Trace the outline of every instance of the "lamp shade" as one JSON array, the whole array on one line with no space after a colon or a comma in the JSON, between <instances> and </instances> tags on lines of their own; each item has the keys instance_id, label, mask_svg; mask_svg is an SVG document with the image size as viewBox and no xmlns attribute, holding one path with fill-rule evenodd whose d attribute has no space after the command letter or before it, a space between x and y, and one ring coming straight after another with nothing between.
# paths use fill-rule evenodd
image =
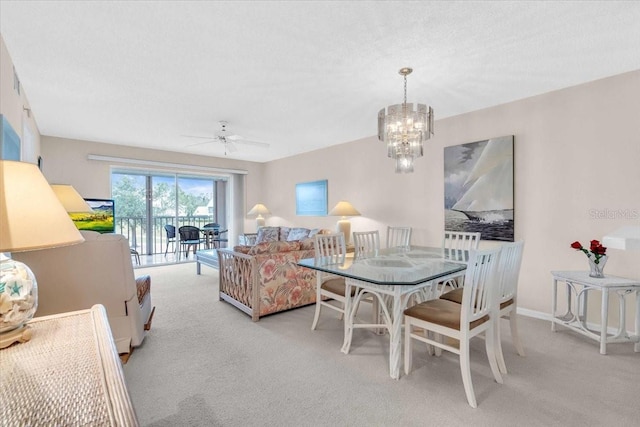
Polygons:
<instances>
[{"instance_id":1,"label":"lamp shade","mask_svg":"<svg viewBox=\"0 0 640 427\"><path fill-rule=\"evenodd\" d=\"M351 216L361 216L360 212L355 209L349 202L345 201L340 201L329 213L330 216L340 216L344 217Z\"/></svg>"},{"instance_id":2,"label":"lamp shade","mask_svg":"<svg viewBox=\"0 0 640 427\"><path fill-rule=\"evenodd\" d=\"M257 203L259 204L254 205L252 209L247 213L247 215L252 216L269 215L271 213L270 212L264 204Z\"/></svg>"},{"instance_id":3,"label":"lamp shade","mask_svg":"<svg viewBox=\"0 0 640 427\"><path fill-rule=\"evenodd\" d=\"M347 217L352 216L357 216L361 215L349 202L345 201L340 201L329 213L330 216L340 216L341 218L337 223L337 232L344 234L345 238L345 242L348 246L350 244L351 224Z\"/></svg>"},{"instance_id":4,"label":"lamp shade","mask_svg":"<svg viewBox=\"0 0 640 427\"><path fill-rule=\"evenodd\" d=\"M263 215L269 215L271 211L269 211L264 204L257 203L259 204L254 205L252 209L246 214L252 216L256 216L256 224L258 228L265 226L265 220Z\"/></svg>"},{"instance_id":5,"label":"lamp shade","mask_svg":"<svg viewBox=\"0 0 640 427\"><path fill-rule=\"evenodd\" d=\"M74 212L93 213L94 211L76 190L71 185L59 184L52 184L51 187L66 211L67 212Z\"/></svg>"},{"instance_id":6,"label":"lamp shade","mask_svg":"<svg viewBox=\"0 0 640 427\"><path fill-rule=\"evenodd\" d=\"M604 236L602 244L606 247L609 248L625 250L640 250L640 226L624 226Z\"/></svg>"},{"instance_id":7,"label":"lamp shade","mask_svg":"<svg viewBox=\"0 0 640 427\"><path fill-rule=\"evenodd\" d=\"M75 244L85 240L75 226L51 187L35 164L30 163L4 160L0 160L0 252L15 252L33 250Z\"/></svg>"}]
</instances>

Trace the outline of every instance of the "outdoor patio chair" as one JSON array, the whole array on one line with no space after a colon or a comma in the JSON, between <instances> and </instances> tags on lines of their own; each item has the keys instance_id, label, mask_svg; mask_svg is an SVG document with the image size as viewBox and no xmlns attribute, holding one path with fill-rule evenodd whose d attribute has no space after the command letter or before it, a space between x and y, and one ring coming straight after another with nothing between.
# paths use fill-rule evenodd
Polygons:
<instances>
[{"instance_id":1,"label":"outdoor patio chair","mask_svg":"<svg viewBox=\"0 0 640 427\"><path fill-rule=\"evenodd\" d=\"M201 231L198 227L192 226L181 226L178 231L180 238L180 249L185 251L185 256L188 257L190 251L192 247L194 255L199 248L199 244L203 241L200 236Z\"/></svg>"},{"instance_id":2,"label":"outdoor patio chair","mask_svg":"<svg viewBox=\"0 0 640 427\"><path fill-rule=\"evenodd\" d=\"M168 224L167 223L164 227L166 234L167 240L165 252L165 256L167 255L168 251L169 244L175 244L176 233L175 226Z\"/></svg>"}]
</instances>

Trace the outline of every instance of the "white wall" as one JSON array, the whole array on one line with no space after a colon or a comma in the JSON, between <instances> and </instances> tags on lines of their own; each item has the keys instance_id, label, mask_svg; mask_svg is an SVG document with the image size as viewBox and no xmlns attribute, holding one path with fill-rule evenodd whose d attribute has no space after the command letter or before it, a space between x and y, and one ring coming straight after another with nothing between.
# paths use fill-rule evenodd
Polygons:
<instances>
[{"instance_id":1,"label":"white wall","mask_svg":"<svg viewBox=\"0 0 640 427\"><path fill-rule=\"evenodd\" d=\"M22 151L21 160L32 163L36 163L40 152L40 134L36 123L34 114L30 110L30 105L28 101L24 87L20 84L20 94L14 88L14 65L9 52L1 35L0 36L0 114L4 115L14 130L20 138ZM25 135L25 128L29 135ZM19 77L19 70L16 71Z\"/></svg>"},{"instance_id":2,"label":"white wall","mask_svg":"<svg viewBox=\"0 0 640 427\"><path fill-rule=\"evenodd\" d=\"M505 135L515 135L515 237L526 241L520 282L519 307L549 314L551 297L551 270L584 270L588 268L585 255L568 247L576 239L586 244L623 225L640 223L640 144L638 131L640 104L640 70L511 103L436 121L434 137L426 144L424 157L417 160L414 174L395 174L393 161L387 158L384 145L372 137L264 164L252 163L48 137L42 139L45 176L52 182L73 184L84 196L106 197L110 194L109 163L87 161L87 153L247 170L245 212L258 202L266 204L273 214L267 220L267 225L294 225L334 228L337 217L296 217L294 192L296 183L324 179L329 180L329 209L342 199L349 200L363 215L352 219L352 231L378 229L384 233L388 224L413 226L415 244L440 245L444 226L443 147ZM640 279L640 253L612 250L604 273ZM599 322L599 298L590 298L591 321ZM609 324L617 324L617 301L612 297ZM628 304L627 325L632 328L635 311L633 304ZM255 220L245 217L245 231L255 231ZM377 118L372 117L372 130Z\"/></svg>"},{"instance_id":3,"label":"white wall","mask_svg":"<svg viewBox=\"0 0 640 427\"><path fill-rule=\"evenodd\" d=\"M181 168L168 166L144 166L115 161L99 161L87 159L90 154L108 157L113 157L200 167L240 170L246 171L252 177L261 176L264 165L259 163L204 156L197 156L181 153L130 147L118 145L43 136L41 146L43 162L43 173L51 184L71 184L83 197L100 198L109 198L111 194L111 167L115 166L133 169L162 170L174 172L198 173ZM246 193L240 200L234 199L234 206L245 206L243 213L248 211L260 196L259 180L247 179L248 183ZM241 226L233 225L233 231L229 237L252 227L254 222L247 217ZM231 218L227 218L230 226Z\"/></svg>"},{"instance_id":4,"label":"white wall","mask_svg":"<svg viewBox=\"0 0 640 427\"><path fill-rule=\"evenodd\" d=\"M352 219L352 232L378 228L383 236L388 224L414 226L414 243L440 246L444 227L443 147L508 135L515 135L515 239L526 241L520 281L519 306L549 314L551 297L551 270L588 270L587 256L568 247L576 239L586 244L625 224L640 224L640 70L621 75L495 107L435 121L435 137L426 143L424 157L416 160L414 174L395 174L393 161L387 158L384 145L373 137L269 163L265 167L263 200L273 214L266 224L333 227L337 217L295 217L294 183L322 179L329 180L329 210L341 199L349 200L363 215ZM640 253L611 249L604 273L640 279ZM591 297L591 320L599 322L599 297ZM609 323L617 324L617 301L612 297ZM633 328L633 299L629 295L627 326ZM371 117L373 129L377 118Z\"/></svg>"}]
</instances>

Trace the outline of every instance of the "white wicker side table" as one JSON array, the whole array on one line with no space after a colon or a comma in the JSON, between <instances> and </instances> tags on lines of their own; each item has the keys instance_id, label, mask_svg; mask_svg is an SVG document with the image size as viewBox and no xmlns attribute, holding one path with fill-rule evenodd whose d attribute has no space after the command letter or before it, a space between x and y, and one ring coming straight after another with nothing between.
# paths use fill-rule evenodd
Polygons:
<instances>
[{"instance_id":1,"label":"white wicker side table","mask_svg":"<svg viewBox=\"0 0 640 427\"><path fill-rule=\"evenodd\" d=\"M0 350L0 418L2 426L138 426L137 418L127 390L120 360L112 337L105 310L102 305L95 305L90 309L36 318L29 322L33 332L31 340Z\"/></svg>"},{"instance_id":2,"label":"white wicker side table","mask_svg":"<svg viewBox=\"0 0 640 427\"><path fill-rule=\"evenodd\" d=\"M622 343L627 342L634 343L634 352L640 352L640 281L608 275L604 278L593 278L589 276L589 272L581 271L551 271L553 278L551 325L552 332L556 330L556 324L561 325L580 333L599 342L601 354L606 354L606 347L608 343ZM588 292L593 290L601 291L601 323L600 330L596 331L587 328L587 302ZM615 293L619 299L619 324L617 332L613 336L607 333L608 325L609 293ZM636 293L635 335L629 334L626 330L625 318L626 312L625 295L633 292ZM557 299L558 282L565 282L567 289L567 312L563 315L558 314ZM575 303L572 309L572 299Z\"/></svg>"}]
</instances>

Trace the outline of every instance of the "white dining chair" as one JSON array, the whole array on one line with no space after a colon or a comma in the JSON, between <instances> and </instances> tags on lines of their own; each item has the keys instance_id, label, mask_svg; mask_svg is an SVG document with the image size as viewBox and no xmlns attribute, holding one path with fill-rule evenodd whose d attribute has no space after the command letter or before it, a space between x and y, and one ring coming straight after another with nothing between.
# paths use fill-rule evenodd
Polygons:
<instances>
[{"instance_id":1,"label":"white dining chair","mask_svg":"<svg viewBox=\"0 0 640 427\"><path fill-rule=\"evenodd\" d=\"M445 230L442 243L442 255L445 260L456 262L465 263L469 260L470 251L478 249L481 237L481 233L477 232L462 232ZM453 277L439 284L439 291L442 295L447 288L454 289L461 287L465 275L462 272L460 276Z\"/></svg>"},{"instance_id":2,"label":"white dining chair","mask_svg":"<svg viewBox=\"0 0 640 427\"><path fill-rule=\"evenodd\" d=\"M521 356L526 356L520 339L517 324L517 293L518 281L524 246L524 241L503 244L500 248L501 249L500 262L498 269L497 285L498 289L499 319L506 317L510 324L512 341L517 352ZM506 365L504 359L501 341L501 325L498 320L495 328L496 338L496 353L498 365L502 374L507 374ZM463 288L458 288L442 294L440 298L460 304L462 302Z\"/></svg>"},{"instance_id":3,"label":"white dining chair","mask_svg":"<svg viewBox=\"0 0 640 427\"><path fill-rule=\"evenodd\" d=\"M370 257L378 255L380 248L380 242L378 229L374 231L354 232L353 231L354 254L354 259L370 258Z\"/></svg>"},{"instance_id":4,"label":"white dining chair","mask_svg":"<svg viewBox=\"0 0 640 427\"><path fill-rule=\"evenodd\" d=\"M523 253L524 245L524 241L518 241L516 242L504 244L501 248L501 263L500 272L501 276L500 285L500 295L499 306L500 318L508 318L509 322L512 342L519 356L525 356L524 349L519 335L517 321L517 293L519 276ZM501 373L506 374L507 371L502 350L500 328L501 330L500 322L498 322L496 330L498 363Z\"/></svg>"},{"instance_id":5,"label":"white dining chair","mask_svg":"<svg viewBox=\"0 0 640 427\"><path fill-rule=\"evenodd\" d=\"M495 381L501 384L503 382L496 356L495 332L498 316L498 308L499 290L497 286L500 248L484 250L471 250L469 256L464 282L462 304L442 299L429 300L410 307L404 311L405 326L404 365L406 375L412 371L412 341L416 340L459 355L460 368L466 396L470 406L477 408L477 403L471 378L470 357L470 339L481 334L485 334L485 346L488 359ZM442 337L447 337L459 341L459 347L452 345Z\"/></svg>"},{"instance_id":6,"label":"white dining chair","mask_svg":"<svg viewBox=\"0 0 640 427\"><path fill-rule=\"evenodd\" d=\"M412 228L403 226L387 226L386 245L387 248L398 247L409 247L411 242Z\"/></svg>"},{"instance_id":7,"label":"white dining chair","mask_svg":"<svg viewBox=\"0 0 640 427\"><path fill-rule=\"evenodd\" d=\"M354 260L369 258L377 256L380 250L380 245L379 230L373 230L375 231L353 232L354 248ZM381 321L380 305L383 300L385 305L389 302L385 295L381 295L380 298L376 298L369 292L359 292L363 295L357 295L353 302L357 304L363 302L372 303L372 324L379 324ZM377 333L382 333L382 328L375 328ZM351 322L351 319L346 320Z\"/></svg>"},{"instance_id":8,"label":"white dining chair","mask_svg":"<svg viewBox=\"0 0 640 427\"><path fill-rule=\"evenodd\" d=\"M345 278L319 271L316 271L316 304L314 317L311 329L316 330L322 307L327 307L340 313L340 318L343 318L345 313L344 307L345 303ZM317 265L322 264L345 264L346 250L345 237L343 233L336 233L334 234L317 234L314 241L315 253L315 262ZM351 292L352 296L357 292L354 287Z\"/></svg>"}]
</instances>

